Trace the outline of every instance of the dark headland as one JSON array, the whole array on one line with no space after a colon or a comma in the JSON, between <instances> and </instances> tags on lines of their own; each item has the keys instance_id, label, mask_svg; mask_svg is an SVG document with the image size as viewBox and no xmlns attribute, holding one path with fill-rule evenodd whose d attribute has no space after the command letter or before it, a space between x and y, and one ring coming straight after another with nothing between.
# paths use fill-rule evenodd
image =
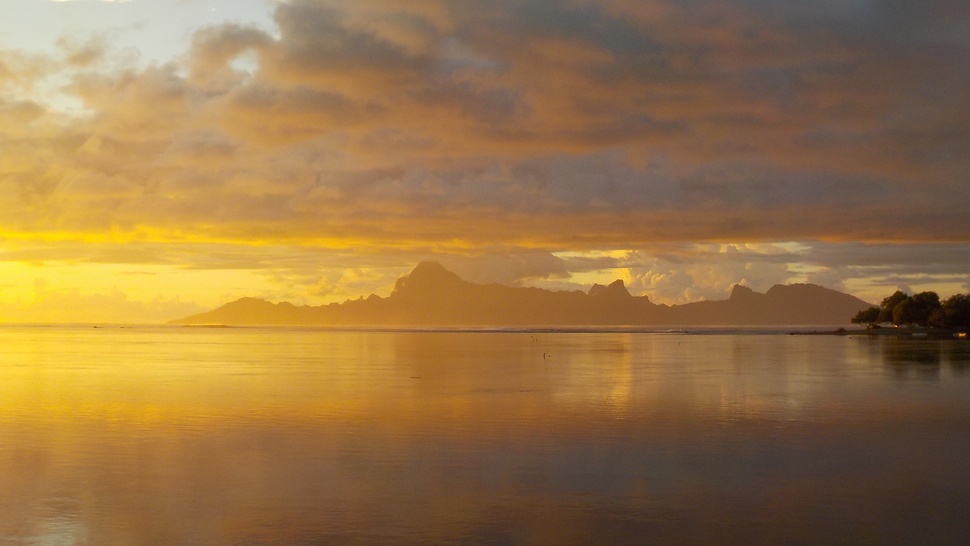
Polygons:
<instances>
[{"instance_id":1,"label":"dark headland","mask_svg":"<svg viewBox=\"0 0 970 546\"><path fill-rule=\"evenodd\" d=\"M651 302L647 296L633 297L620 279L607 286L596 284L587 291L553 291L537 288L468 283L436 262L422 262L407 275L400 278L389 297L374 296L321 306L297 306L287 302L276 304L256 298L243 298L207 312L173 320L171 324L381 326L417 327L422 326L571 326L840 325L871 304L850 295L812 284L775 285L764 294L736 284L727 300L707 301L671 306Z\"/></svg>"}]
</instances>

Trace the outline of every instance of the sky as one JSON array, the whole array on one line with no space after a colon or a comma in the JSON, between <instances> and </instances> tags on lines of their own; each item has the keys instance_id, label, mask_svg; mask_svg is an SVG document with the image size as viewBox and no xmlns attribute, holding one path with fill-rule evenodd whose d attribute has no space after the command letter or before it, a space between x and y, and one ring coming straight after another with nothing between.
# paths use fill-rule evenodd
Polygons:
<instances>
[{"instance_id":1,"label":"sky","mask_svg":"<svg viewBox=\"0 0 970 546\"><path fill-rule=\"evenodd\" d=\"M164 322L246 296L313 305L390 293L396 279L424 260L437 260L469 281L574 290L622 278L631 293L669 304L726 297L737 282L762 292L777 283L812 282L877 302L894 291L935 290L943 297L970 290L970 4L962 0L818 0L812 3L775 0L418 0L395 2L384 0L0 0L0 322Z\"/></svg>"}]
</instances>

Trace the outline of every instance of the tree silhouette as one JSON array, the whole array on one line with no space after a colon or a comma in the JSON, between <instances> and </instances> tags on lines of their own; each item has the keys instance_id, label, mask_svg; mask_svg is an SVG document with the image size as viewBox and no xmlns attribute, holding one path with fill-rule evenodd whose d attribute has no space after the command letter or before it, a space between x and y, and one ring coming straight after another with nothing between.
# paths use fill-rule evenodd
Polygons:
<instances>
[{"instance_id":1,"label":"tree silhouette","mask_svg":"<svg viewBox=\"0 0 970 546\"><path fill-rule=\"evenodd\" d=\"M854 324L866 324L870 328L880 323L890 322L897 326L908 325L929 326L941 328L970 328L970 295L957 294L941 302L938 293L931 291L921 292L910 296L898 290L890 296L882 300L880 307L874 307L861 311L851 319Z\"/></svg>"},{"instance_id":2,"label":"tree silhouette","mask_svg":"<svg viewBox=\"0 0 970 546\"><path fill-rule=\"evenodd\" d=\"M962 294L957 294L945 300L938 309L934 311L930 318L930 325L938 327L949 328L970 328L970 295Z\"/></svg>"},{"instance_id":3,"label":"tree silhouette","mask_svg":"<svg viewBox=\"0 0 970 546\"><path fill-rule=\"evenodd\" d=\"M895 325L894 316L894 310L898 305L910 297L902 291L898 290L891 295L883 300L880 307L880 314L878 318L878 323L893 322Z\"/></svg>"},{"instance_id":4,"label":"tree silhouette","mask_svg":"<svg viewBox=\"0 0 970 546\"><path fill-rule=\"evenodd\" d=\"M879 321L881 310L879 307L874 306L867 309L860 311L856 316L851 319L851 322L855 324L866 324L868 328L873 328Z\"/></svg>"}]
</instances>

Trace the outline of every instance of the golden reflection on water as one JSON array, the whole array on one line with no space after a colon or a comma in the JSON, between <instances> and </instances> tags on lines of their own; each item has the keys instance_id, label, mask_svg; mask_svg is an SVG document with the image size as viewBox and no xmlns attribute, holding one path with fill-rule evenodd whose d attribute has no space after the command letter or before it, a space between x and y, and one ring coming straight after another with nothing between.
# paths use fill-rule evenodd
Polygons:
<instances>
[{"instance_id":1,"label":"golden reflection on water","mask_svg":"<svg viewBox=\"0 0 970 546\"><path fill-rule=\"evenodd\" d=\"M920 516L932 509L939 533L965 529L961 510L970 506L970 437L951 428L969 417L966 343L807 336L505 333L345 332L307 330L154 328L10 328L0 329L0 542L58 544L461 542L466 543L591 543L609 535L613 542L639 543L646 532L663 542L777 542L795 534L813 541L847 536L873 540L906 536L913 521L881 515L897 504Z\"/></svg>"}]
</instances>

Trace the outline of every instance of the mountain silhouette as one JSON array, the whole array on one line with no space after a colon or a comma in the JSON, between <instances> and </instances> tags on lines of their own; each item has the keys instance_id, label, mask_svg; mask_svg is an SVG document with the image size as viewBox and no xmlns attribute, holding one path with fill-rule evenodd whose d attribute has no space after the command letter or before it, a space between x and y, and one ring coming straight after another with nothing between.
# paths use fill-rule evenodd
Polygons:
<instances>
[{"instance_id":1,"label":"mountain silhouette","mask_svg":"<svg viewBox=\"0 0 970 546\"><path fill-rule=\"evenodd\" d=\"M672 306L653 304L647 296L633 297L620 279L606 286L594 284L587 293L580 291L553 291L537 288L512 287L498 284L473 284L465 281L436 262L421 262L407 275L398 279L391 294L385 298L376 295L322 306L296 306L285 301L277 304L255 298L242 298L211 311L171 321L175 324L419 326L516 326L675 325L831 325L848 323L850 318L871 305L853 296L812 284L774 285L764 295L737 284L727 300L698 302Z\"/></svg>"}]
</instances>

